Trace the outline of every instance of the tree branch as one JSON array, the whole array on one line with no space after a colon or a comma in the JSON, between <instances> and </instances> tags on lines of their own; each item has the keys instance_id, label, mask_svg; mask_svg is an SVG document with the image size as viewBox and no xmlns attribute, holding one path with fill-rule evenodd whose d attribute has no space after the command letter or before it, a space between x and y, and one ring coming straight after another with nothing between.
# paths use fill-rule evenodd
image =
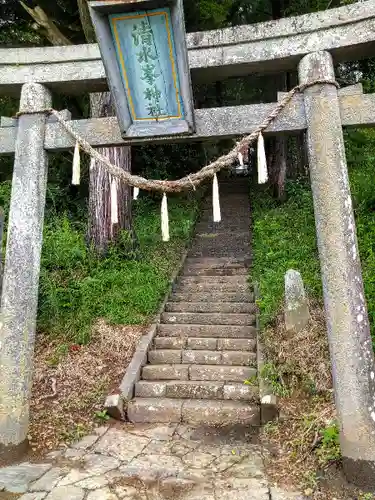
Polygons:
<instances>
[{"instance_id":1,"label":"tree branch","mask_svg":"<svg viewBox=\"0 0 375 500\"><path fill-rule=\"evenodd\" d=\"M77 0L80 18L82 26L85 36L87 43L96 43L96 37L94 29L88 7L87 0Z\"/></svg>"},{"instance_id":2,"label":"tree branch","mask_svg":"<svg viewBox=\"0 0 375 500\"><path fill-rule=\"evenodd\" d=\"M20 0L20 3L37 24L37 25L41 27L43 33L52 45L71 45L71 41L63 34L55 24L52 19L50 19L43 9L38 5L32 8L27 6L22 0Z\"/></svg>"}]
</instances>

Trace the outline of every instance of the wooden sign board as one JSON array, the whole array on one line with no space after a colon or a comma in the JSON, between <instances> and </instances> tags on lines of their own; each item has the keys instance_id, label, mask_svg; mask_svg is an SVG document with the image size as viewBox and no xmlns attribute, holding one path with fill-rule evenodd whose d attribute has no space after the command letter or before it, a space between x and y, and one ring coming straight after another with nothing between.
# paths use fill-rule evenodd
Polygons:
<instances>
[{"instance_id":1,"label":"wooden sign board","mask_svg":"<svg viewBox=\"0 0 375 500\"><path fill-rule=\"evenodd\" d=\"M111 92L113 97L122 136L127 138L191 134L195 132L192 93L185 32L182 0L167 0L163 1L153 0L96 0L88 2Z\"/></svg>"}]
</instances>

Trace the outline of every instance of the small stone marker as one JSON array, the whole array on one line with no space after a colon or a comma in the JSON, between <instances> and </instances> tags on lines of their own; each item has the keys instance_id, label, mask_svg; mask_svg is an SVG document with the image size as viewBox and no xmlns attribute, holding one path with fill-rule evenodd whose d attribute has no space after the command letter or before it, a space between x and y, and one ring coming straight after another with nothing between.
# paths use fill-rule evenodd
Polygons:
<instances>
[{"instance_id":1,"label":"small stone marker","mask_svg":"<svg viewBox=\"0 0 375 500\"><path fill-rule=\"evenodd\" d=\"M310 317L309 309L301 274L297 271L289 269L285 275L285 324L287 331L292 331L299 332L306 326L309 321Z\"/></svg>"},{"instance_id":2,"label":"small stone marker","mask_svg":"<svg viewBox=\"0 0 375 500\"><path fill-rule=\"evenodd\" d=\"M108 414L109 415L113 418L119 420L123 420L125 419L124 408L124 404L122 396L119 394L113 394L108 396L105 402L104 406Z\"/></svg>"}]
</instances>

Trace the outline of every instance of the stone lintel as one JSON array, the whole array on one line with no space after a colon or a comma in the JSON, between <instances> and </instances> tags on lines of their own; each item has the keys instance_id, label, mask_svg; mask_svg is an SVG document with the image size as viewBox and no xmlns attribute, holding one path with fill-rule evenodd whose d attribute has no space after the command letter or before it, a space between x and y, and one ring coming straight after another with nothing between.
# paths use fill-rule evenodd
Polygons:
<instances>
[{"instance_id":1,"label":"stone lintel","mask_svg":"<svg viewBox=\"0 0 375 500\"><path fill-rule=\"evenodd\" d=\"M75 120L71 122L74 129L94 147L144 144L149 142L162 144L232 138L251 133L274 108L277 103L267 103L230 107L199 109L195 110L196 124L196 133L191 136L177 137L172 136L149 139L134 139L124 140L121 136L116 117L98 118ZM359 94L355 88L355 94L342 93L339 100L342 125L350 127L362 126L367 127L375 125L375 94ZM306 122L302 95L296 95L279 117L265 130L265 135L283 133L292 134L306 129ZM74 147L75 141L63 128L59 123L47 123L45 144L45 148L49 151L66 150ZM0 154L14 154L16 135L17 131L16 127L0 127Z\"/></svg>"},{"instance_id":2,"label":"stone lintel","mask_svg":"<svg viewBox=\"0 0 375 500\"><path fill-rule=\"evenodd\" d=\"M375 52L374 44L373 25L375 17L375 4L370 0L338 8L305 15L250 25L237 26L232 28L187 34L187 42L190 67L194 81L215 81L229 77L246 75L256 72L276 72L296 69L301 58L310 52L320 50L329 50L334 58L335 62L344 62L373 56ZM31 48L0 49L0 94L18 95L22 84L32 79L46 85L51 89L70 94L77 94L108 90L106 76L97 44L87 44L78 46Z\"/></svg>"}]
</instances>

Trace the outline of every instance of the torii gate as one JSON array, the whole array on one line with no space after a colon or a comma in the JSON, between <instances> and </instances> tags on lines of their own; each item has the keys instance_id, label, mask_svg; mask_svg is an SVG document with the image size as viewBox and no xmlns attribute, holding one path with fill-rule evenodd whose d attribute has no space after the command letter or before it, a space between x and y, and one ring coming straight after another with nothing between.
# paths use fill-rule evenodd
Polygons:
<instances>
[{"instance_id":1,"label":"torii gate","mask_svg":"<svg viewBox=\"0 0 375 500\"><path fill-rule=\"evenodd\" d=\"M17 95L21 92L20 111L25 113L18 120L3 119L0 128L0 154L15 154L3 288L0 345L0 457L20 451L27 438L32 369L48 158L46 152L73 148L74 140L56 120L47 118L41 111L51 106L51 90L66 93L94 92L107 89L106 78L97 45L16 49L0 49L0 94ZM339 91L334 85L327 83L307 87L303 96L297 94L266 132L272 134L307 130L310 169L328 334L332 365L336 403L340 425L340 442L347 478L363 487L375 488L375 369L346 163L342 126L375 126L375 94L363 95L358 85ZM334 63L375 55L375 0L368 1L309 15L252 25L187 35L189 63L193 80L215 80L257 72L289 70L298 67L300 84L320 80L334 81ZM169 142L227 138L250 133L276 106L265 104L195 110L196 131L193 135L181 137L156 137L155 142ZM122 138L116 118L94 118L71 121L72 127L93 146L139 144L151 139Z\"/></svg>"}]
</instances>

